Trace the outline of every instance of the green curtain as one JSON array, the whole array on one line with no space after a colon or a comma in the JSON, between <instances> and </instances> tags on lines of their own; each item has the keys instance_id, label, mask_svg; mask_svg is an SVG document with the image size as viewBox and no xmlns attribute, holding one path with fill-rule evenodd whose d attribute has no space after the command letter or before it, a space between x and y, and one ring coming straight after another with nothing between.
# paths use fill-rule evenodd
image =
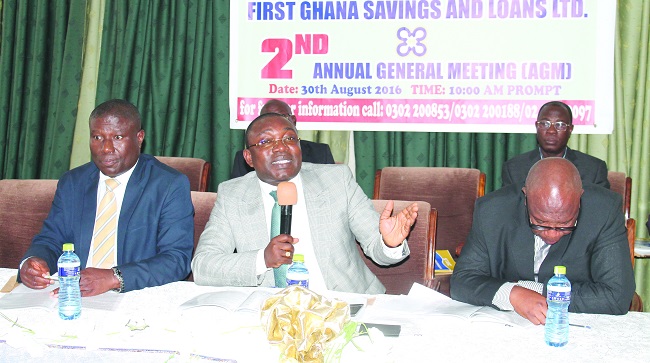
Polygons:
<instances>
[{"instance_id":1,"label":"green curtain","mask_svg":"<svg viewBox=\"0 0 650 363\"><path fill-rule=\"evenodd\" d=\"M650 1L620 0L618 4L618 19L616 57L615 96L616 127L608 146L608 164L612 165L619 171L625 171L633 179L631 217L637 220L637 238L647 238L648 234L645 225L649 211L650 193L650 70ZM637 291L644 303L644 311L650 311L650 259L636 259L635 272Z\"/></svg>"},{"instance_id":2,"label":"green curtain","mask_svg":"<svg viewBox=\"0 0 650 363\"><path fill-rule=\"evenodd\" d=\"M79 81L81 74L82 46L86 0L55 1L19 0L2 2L2 30L0 48L0 178L59 178L68 168L79 95Z\"/></svg>"},{"instance_id":3,"label":"green curtain","mask_svg":"<svg viewBox=\"0 0 650 363\"><path fill-rule=\"evenodd\" d=\"M141 112L146 133L143 152L155 155L176 156L188 156L202 158L212 163L211 190L216 190L217 183L228 178L234 154L243 137L243 130L229 130L228 81L229 1L199 1L191 2L147 0L114 0L106 2L96 103L115 98L124 98L135 104Z\"/></svg>"}]
</instances>

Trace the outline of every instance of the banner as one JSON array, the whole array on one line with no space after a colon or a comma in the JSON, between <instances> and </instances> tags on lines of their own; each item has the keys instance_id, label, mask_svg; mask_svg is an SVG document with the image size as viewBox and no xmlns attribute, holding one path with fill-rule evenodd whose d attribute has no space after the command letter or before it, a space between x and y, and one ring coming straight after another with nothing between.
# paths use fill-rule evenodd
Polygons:
<instances>
[{"instance_id":1,"label":"banner","mask_svg":"<svg viewBox=\"0 0 650 363\"><path fill-rule=\"evenodd\" d=\"M271 98L282 99L291 106L302 130L356 130L465 132L535 133L534 123L540 106L548 101L559 100L568 103L573 111L574 133L607 134L613 131L613 80L616 1L588 0L395 0L387 1L231 1L230 68L230 107L232 128L245 128L259 113L261 106Z\"/></svg>"}]
</instances>

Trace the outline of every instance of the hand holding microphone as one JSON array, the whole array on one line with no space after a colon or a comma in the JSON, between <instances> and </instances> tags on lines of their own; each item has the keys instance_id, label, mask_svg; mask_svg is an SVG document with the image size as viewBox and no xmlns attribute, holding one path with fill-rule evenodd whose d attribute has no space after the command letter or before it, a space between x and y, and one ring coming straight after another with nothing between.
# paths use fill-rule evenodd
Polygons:
<instances>
[{"instance_id":1,"label":"hand holding microphone","mask_svg":"<svg viewBox=\"0 0 650 363\"><path fill-rule=\"evenodd\" d=\"M272 239L265 249L264 256L267 267L272 268L278 267L283 264L291 264L294 249L293 244L298 242L298 239L290 236L291 232L292 216L292 206L297 203L297 190L295 184L291 182L279 182L277 190L278 205L280 206L280 234Z\"/></svg>"}]
</instances>

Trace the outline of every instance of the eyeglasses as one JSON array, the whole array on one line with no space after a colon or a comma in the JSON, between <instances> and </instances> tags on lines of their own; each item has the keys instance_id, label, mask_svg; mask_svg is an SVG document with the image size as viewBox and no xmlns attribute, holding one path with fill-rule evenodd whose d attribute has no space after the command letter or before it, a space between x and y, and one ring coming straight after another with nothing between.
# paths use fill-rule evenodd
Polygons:
<instances>
[{"instance_id":1,"label":"eyeglasses","mask_svg":"<svg viewBox=\"0 0 650 363\"><path fill-rule=\"evenodd\" d=\"M560 121L552 122L547 120L545 121L536 121L536 125L537 129L547 130L553 125L555 129L559 132L562 132L567 130L567 129L570 125L564 122Z\"/></svg>"},{"instance_id":2,"label":"eyeglasses","mask_svg":"<svg viewBox=\"0 0 650 363\"><path fill-rule=\"evenodd\" d=\"M534 224L532 222L530 218L528 209L527 196L526 198L526 216L528 220L529 226L532 230L541 231L550 231L567 232L571 232L576 230L577 228L577 217L573 226L563 227L553 227Z\"/></svg>"},{"instance_id":3,"label":"eyeglasses","mask_svg":"<svg viewBox=\"0 0 650 363\"><path fill-rule=\"evenodd\" d=\"M280 139L261 139L258 143L250 145L246 148L250 148L256 146L257 146L263 149L267 149L274 148L280 140L285 146L289 147L294 146L298 144L300 140L300 138L292 136L288 136Z\"/></svg>"}]
</instances>

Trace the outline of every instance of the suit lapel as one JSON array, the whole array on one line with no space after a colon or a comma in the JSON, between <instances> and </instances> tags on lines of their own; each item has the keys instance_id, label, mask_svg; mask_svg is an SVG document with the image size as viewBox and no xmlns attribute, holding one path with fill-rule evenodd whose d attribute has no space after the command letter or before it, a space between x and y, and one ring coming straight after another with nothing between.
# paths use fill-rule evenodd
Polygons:
<instances>
[{"instance_id":1,"label":"suit lapel","mask_svg":"<svg viewBox=\"0 0 650 363\"><path fill-rule=\"evenodd\" d=\"M126 235L130 220L140 199L142 196L146 184L145 177L145 171L149 169L149 161L141 156L127 184L124 197L120 211L118 226L117 247L117 253L118 265L123 263L122 259L124 255Z\"/></svg>"},{"instance_id":2,"label":"suit lapel","mask_svg":"<svg viewBox=\"0 0 650 363\"><path fill-rule=\"evenodd\" d=\"M78 239L80 242L74 245L79 256L84 256L87 258L81 258L81 264L83 268L85 268L89 254L90 248L90 242L92 239L96 215L97 203L97 194L99 178L99 171L95 166L87 175L88 182L82 183L85 187L82 191L82 204L80 220L81 225L80 232ZM80 241L90 241L87 243L83 243Z\"/></svg>"},{"instance_id":3,"label":"suit lapel","mask_svg":"<svg viewBox=\"0 0 650 363\"><path fill-rule=\"evenodd\" d=\"M237 186L241 188L237 195L241 195L241 200L246 202L238 204L237 213L239 217L239 224L248 226L245 229L243 245L252 245L250 249L255 249L264 248L270 242L270 236L269 234L270 228L267 224L265 211L265 207L263 201L260 186L256 174L244 176L241 183ZM250 221L263 221L264 223L252 222Z\"/></svg>"},{"instance_id":4,"label":"suit lapel","mask_svg":"<svg viewBox=\"0 0 650 363\"><path fill-rule=\"evenodd\" d=\"M516 274L524 277L528 280L533 280L534 278L533 264L532 263L534 259L534 236L528 225L528 221L526 221L525 206L522 199L517 207L519 218L517 224L511 231L513 235L510 240L514 241L513 246L509 246L509 250L512 251L512 258L514 259L516 268Z\"/></svg>"},{"instance_id":5,"label":"suit lapel","mask_svg":"<svg viewBox=\"0 0 650 363\"><path fill-rule=\"evenodd\" d=\"M329 265L331 260L330 256L331 252L327 245L313 232L318 231L330 231L332 222L329 216L329 200L323 191L326 189L322 182L314 172L310 165L303 164L301 171L301 176L303 187L303 193L305 197L305 203L310 229L313 249L325 281L328 281L328 272L330 269Z\"/></svg>"}]
</instances>

